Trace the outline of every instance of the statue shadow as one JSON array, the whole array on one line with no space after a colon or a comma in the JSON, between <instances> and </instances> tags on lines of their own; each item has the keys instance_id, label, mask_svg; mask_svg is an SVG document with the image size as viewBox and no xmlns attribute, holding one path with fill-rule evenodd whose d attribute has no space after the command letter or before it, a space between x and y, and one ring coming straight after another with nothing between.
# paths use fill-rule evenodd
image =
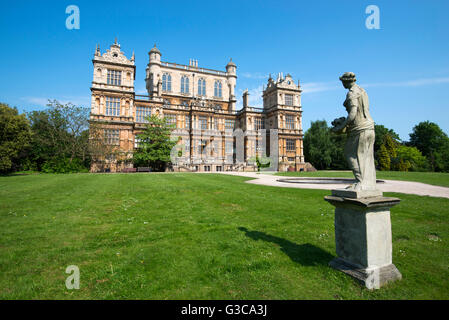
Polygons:
<instances>
[{"instance_id":1,"label":"statue shadow","mask_svg":"<svg viewBox=\"0 0 449 320\"><path fill-rule=\"evenodd\" d=\"M302 265L307 266L327 265L334 257L326 251L320 248L309 243L301 244L299 245L295 243L285 239L267 234L263 232L257 231L250 231L243 227L239 227L238 230L245 232L246 236L254 240L260 240L268 242L274 243L280 246L280 250L286 254L293 261Z\"/></svg>"}]
</instances>

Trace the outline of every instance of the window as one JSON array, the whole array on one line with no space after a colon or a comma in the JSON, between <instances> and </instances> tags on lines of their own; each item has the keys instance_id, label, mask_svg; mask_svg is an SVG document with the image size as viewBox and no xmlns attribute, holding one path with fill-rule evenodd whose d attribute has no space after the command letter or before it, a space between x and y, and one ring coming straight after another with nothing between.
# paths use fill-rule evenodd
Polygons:
<instances>
[{"instance_id":1,"label":"window","mask_svg":"<svg viewBox=\"0 0 449 320\"><path fill-rule=\"evenodd\" d=\"M201 78L199 79L198 80L198 95L206 95L206 83L205 79Z\"/></svg>"},{"instance_id":2,"label":"window","mask_svg":"<svg viewBox=\"0 0 449 320\"><path fill-rule=\"evenodd\" d=\"M287 115L286 118L286 128L289 129L293 129L295 128L294 117L295 116Z\"/></svg>"},{"instance_id":3,"label":"window","mask_svg":"<svg viewBox=\"0 0 449 320\"><path fill-rule=\"evenodd\" d=\"M107 84L114 85L121 85L121 71L108 69L107 76Z\"/></svg>"},{"instance_id":4,"label":"window","mask_svg":"<svg viewBox=\"0 0 449 320\"><path fill-rule=\"evenodd\" d=\"M171 75L167 73L164 73L162 77L162 90L165 91L171 91Z\"/></svg>"},{"instance_id":5,"label":"window","mask_svg":"<svg viewBox=\"0 0 449 320\"><path fill-rule=\"evenodd\" d=\"M172 114L166 114L163 116L167 119L167 123L168 125L176 127L176 115Z\"/></svg>"},{"instance_id":6,"label":"window","mask_svg":"<svg viewBox=\"0 0 449 320\"><path fill-rule=\"evenodd\" d=\"M235 121L232 119L226 119L225 122L225 129L234 129L234 125Z\"/></svg>"},{"instance_id":7,"label":"window","mask_svg":"<svg viewBox=\"0 0 449 320\"><path fill-rule=\"evenodd\" d=\"M216 118L214 118L213 123L214 124L214 128L212 129L217 130L218 130L218 119Z\"/></svg>"},{"instance_id":8,"label":"window","mask_svg":"<svg viewBox=\"0 0 449 320\"><path fill-rule=\"evenodd\" d=\"M259 130L264 129L264 120L261 118L255 118L255 130Z\"/></svg>"},{"instance_id":9,"label":"window","mask_svg":"<svg viewBox=\"0 0 449 320\"><path fill-rule=\"evenodd\" d=\"M106 115L111 116L119 116L120 114L120 98L106 97Z\"/></svg>"},{"instance_id":10,"label":"window","mask_svg":"<svg viewBox=\"0 0 449 320\"><path fill-rule=\"evenodd\" d=\"M119 144L119 130L117 129L104 129L104 136L105 142L106 144L117 145Z\"/></svg>"},{"instance_id":11,"label":"window","mask_svg":"<svg viewBox=\"0 0 449 320\"><path fill-rule=\"evenodd\" d=\"M221 172L222 171L222 167L220 166L216 166L216 170L217 172Z\"/></svg>"},{"instance_id":12,"label":"window","mask_svg":"<svg viewBox=\"0 0 449 320\"><path fill-rule=\"evenodd\" d=\"M209 165L205 165L204 167L204 171L209 172L211 171L211 169Z\"/></svg>"},{"instance_id":13,"label":"window","mask_svg":"<svg viewBox=\"0 0 449 320\"><path fill-rule=\"evenodd\" d=\"M289 94L285 94L285 104L288 106L293 106L293 95Z\"/></svg>"},{"instance_id":14,"label":"window","mask_svg":"<svg viewBox=\"0 0 449 320\"><path fill-rule=\"evenodd\" d=\"M170 106L171 103L170 100L166 99L164 99L164 106Z\"/></svg>"},{"instance_id":15,"label":"window","mask_svg":"<svg viewBox=\"0 0 449 320\"><path fill-rule=\"evenodd\" d=\"M188 129L190 128L190 119L189 115L186 115L185 118L185 128Z\"/></svg>"},{"instance_id":16,"label":"window","mask_svg":"<svg viewBox=\"0 0 449 320\"><path fill-rule=\"evenodd\" d=\"M234 153L234 145L233 141L226 141L225 148L226 153Z\"/></svg>"},{"instance_id":17,"label":"window","mask_svg":"<svg viewBox=\"0 0 449 320\"><path fill-rule=\"evenodd\" d=\"M293 139L286 139L286 150L289 151L295 151L295 140Z\"/></svg>"},{"instance_id":18,"label":"window","mask_svg":"<svg viewBox=\"0 0 449 320\"><path fill-rule=\"evenodd\" d=\"M199 117L200 128L203 130L207 130L208 129L207 126L207 118L205 117Z\"/></svg>"},{"instance_id":19,"label":"window","mask_svg":"<svg viewBox=\"0 0 449 320\"><path fill-rule=\"evenodd\" d=\"M189 105L188 101L184 100L181 102L182 107L183 106L186 107L190 106Z\"/></svg>"},{"instance_id":20,"label":"window","mask_svg":"<svg viewBox=\"0 0 449 320\"><path fill-rule=\"evenodd\" d=\"M151 115L151 108L138 106L136 108L136 122L146 123L149 122L145 119L146 117Z\"/></svg>"},{"instance_id":21,"label":"window","mask_svg":"<svg viewBox=\"0 0 449 320\"><path fill-rule=\"evenodd\" d=\"M214 86L214 96L217 97L222 97L222 84L219 80L215 81Z\"/></svg>"},{"instance_id":22,"label":"window","mask_svg":"<svg viewBox=\"0 0 449 320\"><path fill-rule=\"evenodd\" d=\"M287 158L289 162L295 162L295 158L293 157L289 157Z\"/></svg>"},{"instance_id":23,"label":"window","mask_svg":"<svg viewBox=\"0 0 449 320\"><path fill-rule=\"evenodd\" d=\"M189 93L189 78L187 76L183 76L181 79L181 93Z\"/></svg>"},{"instance_id":24,"label":"window","mask_svg":"<svg viewBox=\"0 0 449 320\"><path fill-rule=\"evenodd\" d=\"M185 151L186 153L190 153L190 140L185 140Z\"/></svg>"}]
</instances>

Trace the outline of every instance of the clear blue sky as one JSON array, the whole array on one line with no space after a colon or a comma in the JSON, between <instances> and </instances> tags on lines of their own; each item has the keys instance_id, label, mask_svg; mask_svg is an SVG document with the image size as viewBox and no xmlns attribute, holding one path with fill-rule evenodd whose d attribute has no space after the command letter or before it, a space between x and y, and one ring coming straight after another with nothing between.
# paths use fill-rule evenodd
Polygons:
<instances>
[{"instance_id":1,"label":"clear blue sky","mask_svg":"<svg viewBox=\"0 0 449 320\"><path fill-rule=\"evenodd\" d=\"M370 97L372 115L375 121L395 130L406 141L414 125L423 120L434 121L448 134L449 126L449 1L398 1L357 0L337 1L150 1L60 1L1 1L0 9L1 51L0 100L25 111L44 108L47 98L89 106L92 75L92 59L97 42L103 53L117 37L122 49L128 57L135 51L137 72L135 86L137 92L142 93L145 89L145 68L148 61L148 52L155 42L161 51L163 60L187 64L190 58L196 58L202 67L224 70L230 56L238 67L237 93L240 97L245 88L250 89L252 106L261 106L261 86L266 83L268 74L289 73L303 84L303 117L304 129L308 128L312 120L323 119L329 121L346 114L342 104L346 93L337 79L345 71L355 71L360 85L365 87ZM372 3L380 8L380 30L368 30L365 26L365 8ZM76 4L80 10L80 30L68 30L65 25L67 5Z\"/></svg>"}]
</instances>

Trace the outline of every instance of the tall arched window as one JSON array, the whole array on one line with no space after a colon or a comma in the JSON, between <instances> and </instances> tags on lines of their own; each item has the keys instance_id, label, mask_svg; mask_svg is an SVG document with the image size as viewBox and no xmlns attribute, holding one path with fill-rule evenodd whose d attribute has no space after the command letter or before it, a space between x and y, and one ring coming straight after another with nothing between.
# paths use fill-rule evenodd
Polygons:
<instances>
[{"instance_id":1,"label":"tall arched window","mask_svg":"<svg viewBox=\"0 0 449 320\"><path fill-rule=\"evenodd\" d=\"M181 79L181 93L189 93L189 78L187 76L183 76Z\"/></svg>"},{"instance_id":2,"label":"tall arched window","mask_svg":"<svg viewBox=\"0 0 449 320\"><path fill-rule=\"evenodd\" d=\"M164 73L162 77L162 90L165 91L171 91L171 75L167 73Z\"/></svg>"},{"instance_id":3,"label":"tall arched window","mask_svg":"<svg viewBox=\"0 0 449 320\"><path fill-rule=\"evenodd\" d=\"M201 78L199 79L198 80L198 95L206 95L206 83L205 79Z\"/></svg>"},{"instance_id":4,"label":"tall arched window","mask_svg":"<svg viewBox=\"0 0 449 320\"><path fill-rule=\"evenodd\" d=\"M215 80L214 87L214 96L217 97L222 97L222 86L221 82L217 80L216 82Z\"/></svg>"}]
</instances>

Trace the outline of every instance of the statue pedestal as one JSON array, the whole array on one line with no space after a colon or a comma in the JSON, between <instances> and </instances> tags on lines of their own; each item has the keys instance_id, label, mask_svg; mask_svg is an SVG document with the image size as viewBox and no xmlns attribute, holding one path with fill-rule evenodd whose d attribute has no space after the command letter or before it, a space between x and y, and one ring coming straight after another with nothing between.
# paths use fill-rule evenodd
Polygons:
<instances>
[{"instance_id":1,"label":"statue pedestal","mask_svg":"<svg viewBox=\"0 0 449 320\"><path fill-rule=\"evenodd\" d=\"M379 196L362 198L356 198L348 191L347 197L339 196L326 196L325 200L335 206L335 236L337 257L329 263L331 267L346 273L365 285L369 289L377 289L389 282L402 279L402 275L392 263L392 240L390 216L390 208L399 203L400 199L396 198ZM339 190L339 195L345 195L343 190Z\"/></svg>"}]
</instances>

